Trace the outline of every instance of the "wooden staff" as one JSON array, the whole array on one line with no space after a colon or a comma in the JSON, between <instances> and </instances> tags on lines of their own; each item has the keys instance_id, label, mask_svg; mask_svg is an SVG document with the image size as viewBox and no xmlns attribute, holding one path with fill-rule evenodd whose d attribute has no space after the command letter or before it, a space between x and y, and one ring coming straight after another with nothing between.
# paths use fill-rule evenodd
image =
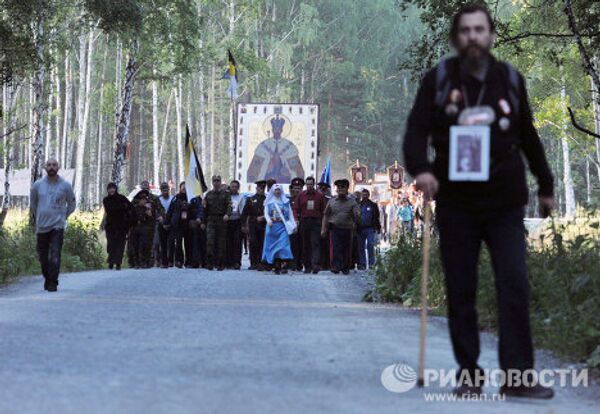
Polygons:
<instances>
[{"instance_id":1,"label":"wooden staff","mask_svg":"<svg viewBox=\"0 0 600 414\"><path fill-rule=\"evenodd\" d=\"M420 388L424 386L425 343L426 332L427 312L428 300L427 302L429 268L430 248L431 241L430 238L430 232L431 212L430 203L425 198L424 202L425 206L425 219L423 239L422 273L421 282L421 301L420 324L419 352L418 371L418 379L417 384Z\"/></svg>"}]
</instances>

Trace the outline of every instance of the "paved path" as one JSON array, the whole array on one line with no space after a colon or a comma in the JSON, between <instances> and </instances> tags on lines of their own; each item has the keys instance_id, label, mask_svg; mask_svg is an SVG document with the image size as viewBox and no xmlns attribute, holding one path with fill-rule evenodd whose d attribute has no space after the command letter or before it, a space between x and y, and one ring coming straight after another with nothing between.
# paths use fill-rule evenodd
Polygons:
<instances>
[{"instance_id":1,"label":"paved path","mask_svg":"<svg viewBox=\"0 0 600 414\"><path fill-rule=\"evenodd\" d=\"M369 285L365 275L337 276L327 273L316 275L291 274L278 276L255 272L217 272L151 269L78 273L62 276L58 294L44 293L40 277L23 278L16 284L0 290L0 414L9 413L309 413L399 413L403 412L524 413L596 412L589 394L599 396L598 388L584 390L582 397L569 389L560 389L554 401L456 402L425 402L422 388L399 394L388 392L380 382L383 368L400 361L416 368L418 343L418 313L398 307L363 303L360 298ZM454 367L444 320L438 317L429 324L427 366L450 369ZM496 367L495 337L484 334L482 364L490 369ZM545 356L541 364L557 364ZM426 392L443 392L438 388L428 388Z\"/></svg>"}]
</instances>

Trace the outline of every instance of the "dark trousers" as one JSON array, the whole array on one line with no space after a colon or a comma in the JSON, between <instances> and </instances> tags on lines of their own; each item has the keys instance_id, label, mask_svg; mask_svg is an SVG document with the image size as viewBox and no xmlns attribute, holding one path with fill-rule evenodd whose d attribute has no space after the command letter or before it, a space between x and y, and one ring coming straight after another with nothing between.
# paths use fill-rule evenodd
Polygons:
<instances>
[{"instance_id":1,"label":"dark trousers","mask_svg":"<svg viewBox=\"0 0 600 414\"><path fill-rule=\"evenodd\" d=\"M329 231L323 239L322 237L320 242L321 264L321 269L328 270L331 266L331 253L332 249L331 242L331 234Z\"/></svg>"},{"instance_id":2,"label":"dark trousers","mask_svg":"<svg viewBox=\"0 0 600 414\"><path fill-rule=\"evenodd\" d=\"M321 239L320 235L321 229L321 218L303 218L301 221L301 227L302 243L304 267L310 270L315 269L319 269L321 266L320 260L321 256Z\"/></svg>"},{"instance_id":3,"label":"dark trousers","mask_svg":"<svg viewBox=\"0 0 600 414\"><path fill-rule=\"evenodd\" d=\"M206 231L198 227L194 232L194 250L193 263L195 267L197 265L201 267L205 267L207 263L206 258Z\"/></svg>"},{"instance_id":4,"label":"dark trousers","mask_svg":"<svg viewBox=\"0 0 600 414\"><path fill-rule=\"evenodd\" d=\"M174 260L176 264L183 265L188 267L192 265L193 245L193 233L188 223L181 224L179 228L175 228L171 230L171 236L173 240L172 244L174 247Z\"/></svg>"},{"instance_id":5,"label":"dark trousers","mask_svg":"<svg viewBox=\"0 0 600 414\"><path fill-rule=\"evenodd\" d=\"M224 222L222 216L216 217L209 217L208 220L206 233L207 235L207 262L209 267L224 267L225 263L226 235L227 237L227 222Z\"/></svg>"},{"instance_id":6,"label":"dark trousers","mask_svg":"<svg viewBox=\"0 0 600 414\"><path fill-rule=\"evenodd\" d=\"M161 261L161 265L166 266L173 263L173 254L174 250L173 245L173 241L170 235L170 231L165 229L162 225L159 225L160 256Z\"/></svg>"},{"instance_id":7,"label":"dark trousers","mask_svg":"<svg viewBox=\"0 0 600 414\"><path fill-rule=\"evenodd\" d=\"M61 263L61 253L64 236L64 229L54 229L49 232L37 234L37 250L41 266L42 273L46 283L58 285L58 281Z\"/></svg>"},{"instance_id":8,"label":"dark trousers","mask_svg":"<svg viewBox=\"0 0 600 414\"><path fill-rule=\"evenodd\" d=\"M258 267L261 263L262 254L265 236L265 226L261 225L249 226L249 238L250 262L252 267Z\"/></svg>"},{"instance_id":9,"label":"dark trousers","mask_svg":"<svg viewBox=\"0 0 600 414\"><path fill-rule=\"evenodd\" d=\"M352 232L352 242L350 247L351 251L350 256L350 266L349 264L350 269L354 269L357 265L359 262L359 241L358 243L359 237L358 230L354 229Z\"/></svg>"},{"instance_id":10,"label":"dark trousers","mask_svg":"<svg viewBox=\"0 0 600 414\"><path fill-rule=\"evenodd\" d=\"M107 246L107 250L108 256L107 263L115 265L120 265L122 264L127 235L126 229L110 229L106 229Z\"/></svg>"},{"instance_id":11,"label":"dark trousers","mask_svg":"<svg viewBox=\"0 0 600 414\"><path fill-rule=\"evenodd\" d=\"M303 266L302 253L303 245L300 230L295 233L289 235L290 242L290 246L292 253L293 259L290 264L290 267L294 270L302 270Z\"/></svg>"},{"instance_id":12,"label":"dark trousers","mask_svg":"<svg viewBox=\"0 0 600 414\"><path fill-rule=\"evenodd\" d=\"M227 222L227 267L241 267L242 251L242 241L241 220L231 220Z\"/></svg>"},{"instance_id":13,"label":"dark trousers","mask_svg":"<svg viewBox=\"0 0 600 414\"><path fill-rule=\"evenodd\" d=\"M129 261L131 267L151 267L151 254L154 232L154 228L153 224L149 225L145 224L139 224L131 229L130 233L128 249L130 254Z\"/></svg>"},{"instance_id":14,"label":"dark trousers","mask_svg":"<svg viewBox=\"0 0 600 414\"><path fill-rule=\"evenodd\" d=\"M374 249L375 243L375 231L372 227L363 228L358 231L358 247L359 261L358 263L361 268L365 268L368 262L369 269L373 267L375 263L375 253Z\"/></svg>"},{"instance_id":15,"label":"dark trousers","mask_svg":"<svg viewBox=\"0 0 600 414\"><path fill-rule=\"evenodd\" d=\"M331 266L332 270L341 271L349 271L349 264L351 260L352 234L352 229L339 228L334 226L330 226L331 239L332 245L332 255Z\"/></svg>"},{"instance_id":16,"label":"dark trousers","mask_svg":"<svg viewBox=\"0 0 600 414\"><path fill-rule=\"evenodd\" d=\"M523 208L515 208L491 212L473 212L455 208L439 206L436 212L440 238L441 257L444 269L448 301L448 319L451 338L455 357L461 369L471 372L478 368L477 363L480 351L479 333L476 309L477 269L481 242L485 241L489 250L494 270L499 322L499 361L501 369L528 369L533 367L533 350L529 319L529 289L526 262L525 230L523 220Z\"/></svg>"}]
</instances>

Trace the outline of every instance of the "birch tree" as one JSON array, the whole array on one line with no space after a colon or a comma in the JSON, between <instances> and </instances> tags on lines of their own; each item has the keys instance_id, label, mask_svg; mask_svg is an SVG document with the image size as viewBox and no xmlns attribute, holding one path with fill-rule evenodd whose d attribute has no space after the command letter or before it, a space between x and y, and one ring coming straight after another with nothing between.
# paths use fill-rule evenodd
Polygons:
<instances>
[{"instance_id":1,"label":"birch tree","mask_svg":"<svg viewBox=\"0 0 600 414\"><path fill-rule=\"evenodd\" d=\"M83 185L84 157L86 145L90 107L91 84L92 72L92 60L94 49L95 37L93 29L88 35L82 35L80 38L80 87L79 94L78 115L79 119L76 158L74 184L74 191L79 206L83 201ZM87 48L87 56L86 53L86 46Z\"/></svg>"}]
</instances>

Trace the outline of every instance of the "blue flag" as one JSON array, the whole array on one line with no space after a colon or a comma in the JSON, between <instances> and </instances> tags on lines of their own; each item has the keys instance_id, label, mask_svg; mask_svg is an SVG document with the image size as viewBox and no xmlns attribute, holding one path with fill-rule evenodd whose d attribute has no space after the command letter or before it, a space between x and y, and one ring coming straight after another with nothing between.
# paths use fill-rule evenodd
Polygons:
<instances>
[{"instance_id":1,"label":"blue flag","mask_svg":"<svg viewBox=\"0 0 600 414\"><path fill-rule=\"evenodd\" d=\"M319 181L321 184L321 182L326 183L331 187L331 182L330 159L328 159L326 165L323 170Z\"/></svg>"}]
</instances>

